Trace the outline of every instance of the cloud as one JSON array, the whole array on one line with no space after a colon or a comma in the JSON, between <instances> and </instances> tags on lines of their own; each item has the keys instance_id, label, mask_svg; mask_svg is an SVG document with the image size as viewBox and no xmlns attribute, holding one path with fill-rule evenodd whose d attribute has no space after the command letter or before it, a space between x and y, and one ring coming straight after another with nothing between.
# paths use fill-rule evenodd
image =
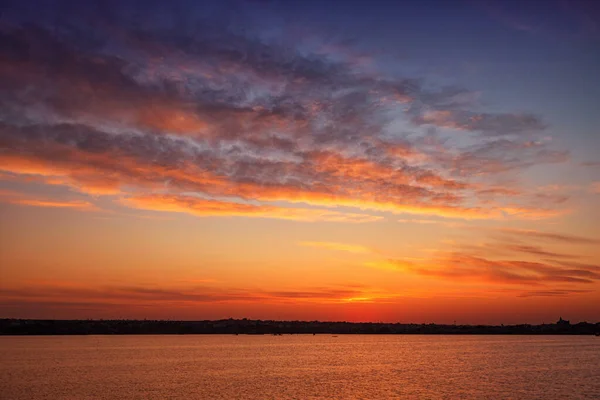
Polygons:
<instances>
[{"instance_id":1,"label":"cloud","mask_svg":"<svg viewBox=\"0 0 600 400\"><path fill-rule=\"evenodd\" d=\"M64 208L82 211L98 211L99 209L93 204L87 201L75 200L65 200L47 199L33 198L23 193L12 191L0 190L0 202L10 203L16 205L37 207L54 208Z\"/></svg>"},{"instance_id":2,"label":"cloud","mask_svg":"<svg viewBox=\"0 0 600 400\"><path fill-rule=\"evenodd\" d=\"M504 215L516 217L523 219L535 220L548 218L560 216L567 214L572 211L568 209L554 209L548 208L526 207L520 206L510 206L500 207L500 210Z\"/></svg>"},{"instance_id":3,"label":"cloud","mask_svg":"<svg viewBox=\"0 0 600 400\"><path fill-rule=\"evenodd\" d=\"M388 271L401 273L463 285L493 285L525 297L559 295L567 295L587 291L583 286L600 283L600 265L583 261L588 259L585 252L563 253L544 247L545 245L554 246L558 244L581 245L598 245L598 239L560 233L509 228L471 228L480 232L478 238L489 236L491 240L482 242L453 240L448 242L451 246L451 251L437 249L429 252L427 257L412 258L387 256L366 262L365 266ZM536 289L523 291L523 287L535 287Z\"/></svg>"},{"instance_id":4,"label":"cloud","mask_svg":"<svg viewBox=\"0 0 600 400\"><path fill-rule=\"evenodd\" d=\"M558 296L562 297L567 296L574 294L582 294L592 292L588 290L576 290L570 289L572 290L549 290L529 291L521 293L518 297L551 297Z\"/></svg>"},{"instance_id":5,"label":"cloud","mask_svg":"<svg viewBox=\"0 0 600 400\"><path fill-rule=\"evenodd\" d=\"M311 50L308 42L291 45L267 39L259 26L243 20L233 23L213 14L185 15L166 8L165 24L156 24L151 11L139 8L134 25L125 4L98 14L84 6L69 9L68 21L80 21L94 14L94 24L56 23L25 12L0 29L0 42L6 50L0 57L0 82L6 89L0 101L0 169L3 175L68 187L95 196L114 196L130 206L183 211L197 215L270 216L289 220L369 221L380 219L379 212L471 219L516 219L549 218L565 214L564 208L550 199L533 201L526 193L477 180L482 176L521 172L535 165L563 162L569 157L534 136L545 128L539 117L526 113L493 113L476 110L479 94L459 87L437 86L409 77L393 77L365 69L352 57L334 57L323 49L323 42ZM448 126L476 133L468 145L460 147L436 135L418 131L421 125ZM331 209L327 211L272 206L273 201ZM416 133L396 132L394 125L413 121ZM512 204L496 203L509 191L513 194ZM60 21L67 17L46 9ZM351 49L344 48L344 55L355 54ZM147 198L138 194L161 193Z\"/></svg>"},{"instance_id":6,"label":"cloud","mask_svg":"<svg viewBox=\"0 0 600 400\"><path fill-rule=\"evenodd\" d=\"M50 201L27 199L24 199L16 201L11 201L12 204L16 204L30 206L40 207L61 208L72 208L76 209L89 211L90 210L94 210L95 208L91 203L83 201L66 201L62 202L58 201Z\"/></svg>"},{"instance_id":7,"label":"cloud","mask_svg":"<svg viewBox=\"0 0 600 400\"><path fill-rule=\"evenodd\" d=\"M549 232L508 228L472 228L480 232L479 237L488 234L492 240L481 242L450 241L452 251L435 250L426 258L401 258L388 256L367 262L364 266L432 279L467 285L478 284L485 286L494 285L507 290L521 290L525 287L535 287L535 290L528 289L519 294L526 297L548 295L566 295L585 290L583 286L600 283L600 265L579 261L587 258L584 253L563 253L545 248L540 242L552 246L562 243L573 245L596 245L598 240L592 238Z\"/></svg>"},{"instance_id":8,"label":"cloud","mask_svg":"<svg viewBox=\"0 0 600 400\"><path fill-rule=\"evenodd\" d=\"M477 113L466 111L433 110L435 111L427 111L413 118L414 123L420 125L424 124L433 125L442 128L479 132L487 136L520 135L544 130L545 126L537 116L530 114L503 114Z\"/></svg>"},{"instance_id":9,"label":"cloud","mask_svg":"<svg viewBox=\"0 0 600 400\"><path fill-rule=\"evenodd\" d=\"M463 227L465 226L465 222L460 222L444 220L417 219L406 219L398 219L397 222L404 224L408 224L431 225L439 225L456 228Z\"/></svg>"},{"instance_id":10,"label":"cloud","mask_svg":"<svg viewBox=\"0 0 600 400\"><path fill-rule=\"evenodd\" d=\"M300 304L335 304L356 301L374 301L386 299L395 295L375 288L339 285L327 287L316 287L292 290L284 289L276 290L224 288L207 285L190 287L180 286L167 287L147 286L115 286L60 284L29 285L12 288L0 288L0 306L12 305L14 307L22 307L28 303L43 304L55 303L59 304L80 303L98 307L117 304L126 304L130 307L151 306L176 306L209 303L244 303L279 304L283 303Z\"/></svg>"},{"instance_id":11,"label":"cloud","mask_svg":"<svg viewBox=\"0 0 600 400\"><path fill-rule=\"evenodd\" d=\"M509 250L517 252L531 254L537 256L548 257L560 259L566 259L579 258L579 256L575 255L558 253L550 251L545 250L538 246L518 244L507 244L502 248Z\"/></svg>"},{"instance_id":12,"label":"cloud","mask_svg":"<svg viewBox=\"0 0 600 400\"><path fill-rule=\"evenodd\" d=\"M448 253L439 253L437 257L430 260L419 261L403 259L388 259L383 261L367 263L367 266L401 272L431 278L466 283L472 282L486 284L509 285L542 286L558 284L590 284L600 280L600 274L595 270L587 268L572 268L546 263L509 259L497 260L476 256L463 252L450 252Z\"/></svg>"},{"instance_id":13,"label":"cloud","mask_svg":"<svg viewBox=\"0 0 600 400\"><path fill-rule=\"evenodd\" d=\"M558 164L569 160L569 154L565 151L550 150L545 142L541 141L518 140L502 138L478 142L467 147L460 153L441 154L440 157L445 166L460 176L475 174L479 176L501 174L525 169L540 164Z\"/></svg>"},{"instance_id":14,"label":"cloud","mask_svg":"<svg viewBox=\"0 0 600 400\"><path fill-rule=\"evenodd\" d=\"M0 155L3 170L14 174L43 176L46 183L69 185L85 193L120 195L126 187L198 192L210 196L239 197L247 200L272 201L284 201L329 207L341 206L380 211L465 218L500 218L504 215L552 215L552 210L505 208L488 209L450 204L460 199L434 191L437 186L445 192L449 190L463 190L462 186L418 169L377 164L363 158L343 157L334 153L306 152L299 161L257 160L228 153L226 159L212 151L190 145L185 139L135 134L114 134L98 131L85 126L60 124L43 128L34 126L17 128L5 125L1 127L4 141L13 151ZM33 146L40 140L44 140L45 146ZM417 186L420 181L430 187Z\"/></svg>"},{"instance_id":15,"label":"cloud","mask_svg":"<svg viewBox=\"0 0 600 400\"><path fill-rule=\"evenodd\" d=\"M399 219L398 222L405 223L424 224L437 224L444 223L444 221L435 220L417 219Z\"/></svg>"},{"instance_id":16,"label":"cloud","mask_svg":"<svg viewBox=\"0 0 600 400\"><path fill-rule=\"evenodd\" d=\"M534 230L523 229L507 228L499 228L500 232L509 234L513 236L518 236L532 239L536 239L548 241L561 242L571 244L578 244L591 245L600 243L600 239L590 238L574 235L553 232L549 232Z\"/></svg>"},{"instance_id":17,"label":"cloud","mask_svg":"<svg viewBox=\"0 0 600 400\"><path fill-rule=\"evenodd\" d=\"M348 213L320 209L288 208L265 205L259 205L211 200L188 196L159 195L130 196L122 201L128 206L134 208L157 211L186 213L201 217L232 216L267 218L312 222L319 221L358 223L379 221L382 217L364 214Z\"/></svg>"},{"instance_id":18,"label":"cloud","mask_svg":"<svg viewBox=\"0 0 600 400\"><path fill-rule=\"evenodd\" d=\"M297 244L301 245L300 246L321 248L331 250L341 251L346 252L358 254L369 254L373 253L373 250L365 246L359 245L342 243L332 242L301 242Z\"/></svg>"}]
</instances>

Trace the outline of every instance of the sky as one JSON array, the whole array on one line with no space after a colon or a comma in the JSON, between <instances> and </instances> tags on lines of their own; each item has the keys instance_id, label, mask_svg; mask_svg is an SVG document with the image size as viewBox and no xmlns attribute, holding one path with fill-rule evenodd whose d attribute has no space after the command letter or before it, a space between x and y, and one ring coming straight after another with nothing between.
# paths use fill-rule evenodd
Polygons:
<instances>
[{"instance_id":1,"label":"sky","mask_svg":"<svg viewBox=\"0 0 600 400\"><path fill-rule=\"evenodd\" d=\"M575 321L600 321L600 7L592 0L504 1L225 1L2 1L0 21L0 317L66 319L85 318L212 319L229 318L479 324L551 323L561 317Z\"/></svg>"}]
</instances>

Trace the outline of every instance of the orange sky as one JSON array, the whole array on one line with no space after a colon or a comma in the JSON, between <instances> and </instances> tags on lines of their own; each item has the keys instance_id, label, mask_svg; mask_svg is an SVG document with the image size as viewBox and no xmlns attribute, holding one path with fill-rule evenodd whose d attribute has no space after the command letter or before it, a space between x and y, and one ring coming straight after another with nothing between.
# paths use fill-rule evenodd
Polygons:
<instances>
[{"instance_id":1,"label":"orange sky","mask_svg":"<svg viewBox=\"0 0 600 400\"><path fill-rule=\"evenodd\" d=\"M196 319L239 318L459 323L542 323L559 319L598 321L600 317L600 164L597 152L597 116L574 104L589 104L596 92L578 91L580 97L557 96L545 103L544 82L530 90L540 102L522 103L526 69L513 68L520 81L507 80L502 87L490 83L497 75L483 64L481 72L439 59L440 71L433 71L422 58L404 63L381 54L366 35L363 42L339 41L321 31L309 35L279 26L281 42L270 40L264 24L251 24L246 33L209 24L198 11L204 31L192 33L151 8L135 30L126 23L128 12L115 20L75 10L71 19L82 23L64 35L51 21L15 8L7 17L2 39L12 46L1 60L0 139L0 318L133 318ZM457 50L481 56L486 49L468 50L467 42L457 42ZM445 54L441 41L433 53Z\"/></svg>"}]
</instances>

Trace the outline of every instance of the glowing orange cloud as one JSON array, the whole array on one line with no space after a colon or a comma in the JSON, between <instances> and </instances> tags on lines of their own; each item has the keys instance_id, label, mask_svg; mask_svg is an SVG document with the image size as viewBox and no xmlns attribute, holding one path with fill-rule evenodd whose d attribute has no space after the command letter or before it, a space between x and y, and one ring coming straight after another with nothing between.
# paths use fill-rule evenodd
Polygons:
<instances>
[{"instance_id":1,"label":"glowing orange cloud","mask_svg":"<svg viewBox=\"0 0 600 400\"><path fill-rule=\"evenodd\" d=\"M102 153L91 155L70 149L62 149L62 158L49 162L32 155L0 154L0 169L11 173L44 176L46 183L72 186L83 192L101 195L122 193L123 187L130 185L151 189L158 189L165 186L162 182L169 179L178 183L174 189L203 192L213 196L239 197L247 200L272 201L282 201L324 207L346 207L366 210L468 219L498 219L508 217L531 219L546 218L564 214L569 211L537 208L497 206L493 208L471 207L443 203L446 198L425 202L420 199L420 190L406 186L405 201L401 202L397 194L376 193L376 186L372 187L373 192L367 191L369 183L357 193L349 192L347 188L342 187L315 185L311 189L282 184L263 185L233 182L227 176L219 176L185 162L174 168L144 161L127 156L119 157L119 163L115 164L112 157ZM319 160L324 163L315 165L317 173L328 171L334 176L338 175L364 179L372 165L376 179L386 179L392 172L384 170L379 171L370 163L363 161L341 163L339 171L335 171L335 162L330 165L332 157L340 161L339 156L329 156ZM455 187L454 183L427 174L427 179L443 186ZM339 213L331 211L327 218L334 220ZM376 220L380 217L372 217L367 220Z\"/></svg>"},{"instance_id":2,"label":"glowing orange cloud","mask_svg":"<svg viewBox=\"0 0 600 400\"><path fill-rule=\"evenodd\" d=\"M124 204L131 207L148 210L186 213L202 217L211 216L238 216L282 219L311 222L318 221L346 222L357 223L379 221L382 217L363 214L337 212L337 211L313 209L287 208L263 205L258 205L210 200L188 196L160 195L146 195L142 196L129 197L123 200Z\"/></svg>"},{"instance_id":3,"label":"glowing orange cloud","mask_svg":"<svg viewBox=\"0 0 600 400\"><path fill-rule=\"evenodd\" d=\"M63 201L65 202L57 201L41 200L25 199L20 200L10 201L14 204L18 204L21 205L41 207L64 208L70 208L82 210L95 210L96 208L91 203L83 201Z\"/></svg>"},{"instance_id":4,"label":"glowing orange cloud","mask_svg":"<svg viewBox=\"0 0 600 400\"><path fill-rule=\"evenodd\" d=\"M70 200L58 200L46 199L32 198L26 194L13 191L0 190L0 202L4 202L17 205L38 207L57 208L63 208L74 209L82 211L98 211L97 207L91 203L86 201Z\"/></svg>"},{"instance_id":5,"label":"glowing orange cloud","mask_svg":"<svg viewBox=\"0 0 600 400\"><path fill-rule=\"evenodd\" d=\"M410 259L391 259L367 262L366 266L371 267L438 279L459 282L475 282L475 283L543 286L549 284L590 284L600 280L599 266L582 266L576 268L556 263L547 263L516 260L497 260L474 256L468 253L452 252L450 253L440 253L437 258L420 260Z\"/></svg>"}]
</instances>

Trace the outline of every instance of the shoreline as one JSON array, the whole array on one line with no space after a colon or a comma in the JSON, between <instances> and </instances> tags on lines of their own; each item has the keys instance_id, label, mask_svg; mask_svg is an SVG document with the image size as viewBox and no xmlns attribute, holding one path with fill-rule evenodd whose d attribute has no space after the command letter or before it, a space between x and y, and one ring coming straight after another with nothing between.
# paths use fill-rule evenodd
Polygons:
<instances>
[{"instance_id":1,"label":"shoreline","mask_svg":"<svg viewBox=\"0 0 600 400\"><path fill-rule=\"evenodd\" d=\"M7 319L0 319L0 336L31 336L68 335L196 335L216 334L243 335L315 335L319 334L342 335L362 334L367 335L523 335L527 336L538 335L600 335L600 322L594 323L583 322L572 324L561 319L554 324L482 325L412 324L398 323L383 323L299 321L283 321L236 319L188 321L154 320L52 320L30 319Z\"/></svg>"}]
</instances>

